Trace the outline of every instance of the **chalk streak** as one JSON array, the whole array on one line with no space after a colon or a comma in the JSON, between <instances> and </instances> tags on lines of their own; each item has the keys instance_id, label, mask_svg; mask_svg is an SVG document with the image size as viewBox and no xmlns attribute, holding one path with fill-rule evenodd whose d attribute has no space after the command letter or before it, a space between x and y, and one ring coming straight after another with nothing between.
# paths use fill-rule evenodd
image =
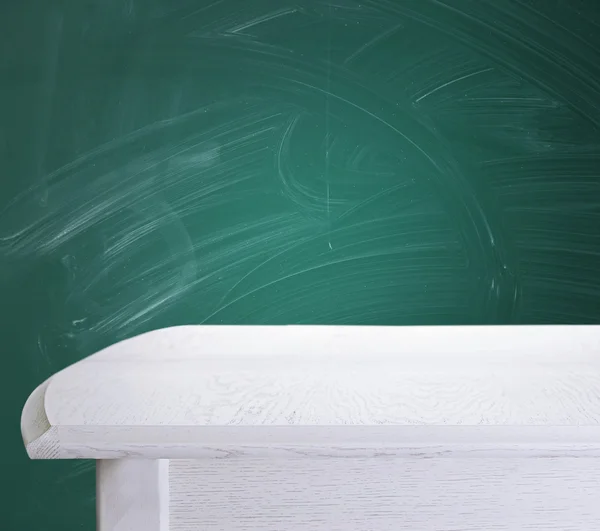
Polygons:
<instances>
[{"instance_id":1,"label":"chalk streak","mask_svg":"<svg viewBox=\"0 0 600 531\"><path fill-rule=\"evenodd\" d=\"M229 0L215 0L217 1L210 3L212 4L207 5L195 10L192 12L180 18L183 20L193 17L197 15L210 9L211 8L224 3L228 1Z\"/></svg>"},{"instance_id":2,"label":"chalk streak","mask_svg":"<svg viewBox=\"0 0 600 531\"><path fill-rule=\"evenodd\" d=\"M447 87L453 84L486 72L492 71L494 68L485 68L487 69L480 70L451 80L437 87L415 100L415 103L418 103L425 98L437 92L442 89Z\"/></svg>"},{"instance_id":3,"label":"chalk streak","mask_svg":"<svg viewBox=\"0 0 600 531\"><path fill-rule=\"evenodd\" d=\"M230 33L236 34L253 27L287 15L293 14L299 11L295 8L284 8L274 12L255 18L245 23L239 25L229 30L229 34Z\"/></svg>"},{"instance_id":4,"label":"chalk streak","mask_svg":"<svg viewBox=\"0 0 600 531\"><path fill-rule=\"evenodd\" d=\"M389 256L394 256L400 254L414 252L414 247L409 249L405 245L394 247L386 247L384 251L368 252L364 253L332 260L309 267L303 268L302 270L293 272L263 284L251 290L236 298L214 311L204 318L200 324L204 324L223 311L234 304L267 288L282 282L310 272L313 272L328 267L364 259Z\"/></svg>"},{"instance_id":5,"label":"chalk streak","mask_svg":"<svg viewBox=\"0 0 600 531\"><path fill-rule=\"evenodd\" d=\"M344 64L349 64L360 55L366 52L370 48L376 45L403 27L401 24L398 24L393 27L386 30L377 35L368 41L349 56L344 60Z\"/></svg>"},{"instance_id":6,"label":"chalk streak","mask_svg":"<svg viewBox=\"0 0 600 531\"><path fill-rule=\"evenodd\" d=\"M436 161L420 146L413 140L404 133L382 118L373 113L367 109L347 99L333 93L296 79L291 81L292 82L322 93L327 96L328 95L362 112L371 117L400 136L419 151L439 172L441 169Z\"/></svg>"},{"instance_id":7,"label":"chalk streak","mask_svg":"<svg viewBox=\"0 0 600 531\"><path fill-rule=\"evenodd\" d=\"M328 242L328 248L332 251L331 234L330 193L330 112L330 102L329 97L327 94L325 97L325 170L326 192L326 199L327 219L329 235ZM326 93L331 94L331 75L332 67L331 50L332 46L331 23L331 7L329 7L329 16L330 20L328 26L327 59Z\"/></svg>"}]
</instances>

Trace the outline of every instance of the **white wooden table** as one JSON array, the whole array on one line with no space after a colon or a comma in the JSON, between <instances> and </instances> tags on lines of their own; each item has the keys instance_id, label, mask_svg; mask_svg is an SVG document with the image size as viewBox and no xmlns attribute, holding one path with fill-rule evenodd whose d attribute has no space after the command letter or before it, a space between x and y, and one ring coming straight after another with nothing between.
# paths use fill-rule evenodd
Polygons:
<instances>
[{"instance_id":1,"label":"white wooden table","mask_svg":"<svg viewBox=\"0 0 600 531\"><path fill-rule=\"evenodd\" d=\"M151 332L114 345L54 375L33 392L22 410L22 433L29 456L34 459L97 459L97 518L99 531L310 530L434 530L438 531L531 530L600 530L600 326L411 327L263 326L183 326Z\"/></svg>"}]
</instances>

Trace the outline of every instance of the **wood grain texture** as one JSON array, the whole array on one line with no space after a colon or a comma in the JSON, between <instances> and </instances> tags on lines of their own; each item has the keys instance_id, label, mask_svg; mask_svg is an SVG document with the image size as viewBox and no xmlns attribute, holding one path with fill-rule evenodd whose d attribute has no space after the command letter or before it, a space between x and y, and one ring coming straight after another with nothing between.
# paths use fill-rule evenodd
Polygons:
<instances>
[{"instance_id":1,"label":"wood grain texture","mask_svg":"<svg viewBox=\"0 0 600 531\"><path fill-rule=\"evenodd\" d=\"M598 492L600 488L600 459L555 458L547 459L404 459L396 458L374 459L339 459L320 459L174 460L170 462L170 531L256 531L302 531L306 530L349 531L425 531L512 531L537 530L583 531L600 528L600 508L598 504Z\"/></svg>"},{"instance_id":2,"label":"wood grain texture","mask_svg":"<svg viewBox=\"0 0 600 531\"><path fill-rule=\"evenodd\" d=\"M96 479L96 509L97 531L169 531L169 462L165 460L143 460L122 459L118 460L97 460Z\"/></svg>"},{"instance_id":3,"label":"wood grain texture","mask_svg":"<svg viewBox=\"0 0 600 531\"><path fill-rule=\"evenodd\" d=\"M535 454L570 452L600 455L600 326L412 327L261 326L184 326L155 331L118 343L58 373L32 394L23 411L22 432L31 458L199 457L247 454L255 456L294 453L298 455L369 455L383 451L395 456L416 453L515 452L515 448ZM38 419L46 418L43 430Z\"/></svg>"}]
</instances>

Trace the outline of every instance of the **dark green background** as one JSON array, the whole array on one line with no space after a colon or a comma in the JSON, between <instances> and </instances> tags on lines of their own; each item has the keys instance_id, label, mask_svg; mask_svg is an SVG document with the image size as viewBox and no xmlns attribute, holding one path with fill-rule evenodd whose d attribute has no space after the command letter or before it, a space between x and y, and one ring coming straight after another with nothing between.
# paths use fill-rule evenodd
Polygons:
<instances>
[{"instance_id":1,"label":"dark green background","mask_svg":"<svg viewBox=\"0 0 600 531\"><path fill-rule=\"evenodd\" d=\"M53 373L111 343L153 328L185 323L234 323L425 324L600 323L600 18L597 0L336 0L326 1L248 0L90 0L52 2L4 1L0 8L0 346L2 356L1 447L4 473L0 529L27 531L94 529L94 470L92 462L29 462L19 434L19 413L30 390Z\"/></svg>"}]
</instances>

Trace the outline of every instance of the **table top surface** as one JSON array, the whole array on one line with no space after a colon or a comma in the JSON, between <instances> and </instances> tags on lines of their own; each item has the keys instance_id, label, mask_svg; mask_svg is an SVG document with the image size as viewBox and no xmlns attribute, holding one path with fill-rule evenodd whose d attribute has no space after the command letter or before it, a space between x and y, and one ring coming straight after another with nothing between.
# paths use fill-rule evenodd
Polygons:
<instances>
[{"instance_id":1,"label":"table top surface","mask_svg":"<svg viewBox=\"0 0 600 531\"><path fill-rule=\"evenodd\" d=\"M405 327L284 326L184 326L158 330L122 341L54 375L33 393L23 411L22 432L29 451L45 432L78 433L77 437L108 438L127 432L134 438L153 437L160 431L159 439L191 444L209 437L207 428L228 438L236 427L249 440L260 430L280 435L290 428L304 428L318 438L336 432L343 439L351 426L362 437L366 429L381 430L379 437L395 439L419 428L435 438L441 433L466 433L480 441L506 427L505 433L534 433L530 428L573 429L581 436L583 429L600 429L600 326L549 326Z\"/></svg>"}]
</instances>

